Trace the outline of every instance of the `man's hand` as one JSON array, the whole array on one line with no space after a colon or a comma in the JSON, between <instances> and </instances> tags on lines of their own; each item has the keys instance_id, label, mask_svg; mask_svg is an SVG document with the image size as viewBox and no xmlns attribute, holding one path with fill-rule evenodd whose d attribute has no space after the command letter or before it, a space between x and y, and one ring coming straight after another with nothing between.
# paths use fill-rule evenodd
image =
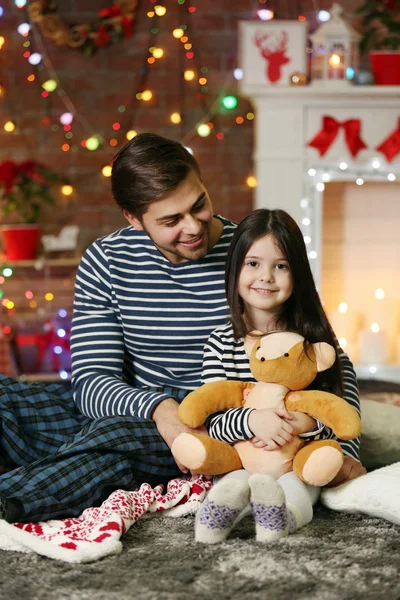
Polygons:
<instances>
[{"instance_id":1,"label":"man's hand","mask_svg":"<svg viewBox=\"0 0 400 600\"><path fill-rule=\"evenodd\" d=\"M250 440L255 447L261 447L267 450L273 450L284 445L293 440L293 427L287 421L292 419L291 414L284 409L263 409L259 410L254 410L250 413L248 423L249 427L255 436Z\"/></svg>"},{"instance_id":2,"label":"man's hand","mask_svg":"<svg viewBox=\"0 0 400 600\"><path fill-rule=\"evenodd\" d=\"M344 456L343 464L340 470L336 476L326 487L334 487L341 484L352 480L362 475L366 474L366 470L360 462L350 456Z\"/></svg>"},{"instance_id":3,"label":"man's hand","mask_svg":"<svg viewBox=\"0 0 400 600\"><path fill-rule=\"evenodd\" d=\"M173 442L178 435L183 432L192 433L201 433L208 434L205 425L197 429L192 429L183 424L178 415L178 409L179 405L173 398L168 398L157 405L157 406L153 412L152 417L160 434L169 447L171 448ZM184 473L188 473L188 469L176 461L179 469ZM192 473L193 476L196 473Z\"/></svg>"}]
</instances>

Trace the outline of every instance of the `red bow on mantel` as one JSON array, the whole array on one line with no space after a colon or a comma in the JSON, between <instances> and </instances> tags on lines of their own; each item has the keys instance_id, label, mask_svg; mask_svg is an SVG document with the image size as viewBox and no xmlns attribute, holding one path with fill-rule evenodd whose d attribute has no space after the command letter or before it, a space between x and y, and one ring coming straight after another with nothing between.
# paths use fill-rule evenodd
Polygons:
<instances>
[{"instance_id":1,"label":"red bow on mantel","mask_svg":"<svg viewBox=\"0 0 400 600\"><path fill-rule=\"evenodd\" d=\"M312 140L306 145L316 148L322 157L327 151L336 138L340 128L343 127L345 135L346 144L352 156L355 158L359 151L368 147L360 137L361 124L360 119L352 119L342 122L336 121L333 117L327 116L323 116L322 128Z\"/></svg>"},{"instance_id":2,"label":"red bow on mantel","mask_svg":"<svg viewBox=\"0 0 400 600\"><path fill-rule=\"evenodd\" d=\"M400 151L400 119L399 117L397 127L380 145L376 147L376 150L384 154L388 162L391 162L397 155Z\"/></svg>"}]
</instances>

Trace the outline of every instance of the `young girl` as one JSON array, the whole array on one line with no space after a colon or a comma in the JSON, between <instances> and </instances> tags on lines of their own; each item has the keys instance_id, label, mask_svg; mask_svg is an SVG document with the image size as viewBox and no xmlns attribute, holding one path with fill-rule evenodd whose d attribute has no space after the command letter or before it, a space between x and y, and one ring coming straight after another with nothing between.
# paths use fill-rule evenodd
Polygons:
<instances>
[{"instance_id":1,"label":"young girl","mask_svg":"<svg viewBox=\"0 0 400 600\"><path fill-rule=\"evenodd\" d=\"M205 348L203 366L203 383L225 379L255 382L249 367L249 354L259 335L278 330L289 330L297 332L310 342L327 342L336 348L336 361L330 369L319 374L313 383L313 388L329 391L342 396L359 411L360 404L352 365L337 343L321 304L313 279L302 234L294 220L283 210L258 209L244 219L237 228L227 255L225 284L232 322L215 330L211 335ZM236 524L248 511L249 500L255 519L257 541L266 542L292 533L312 520L313 508L321 489L304 484L292 471L275 480L268 475L252 474L242 470L227 474L215 484L205 501L196 519L196 540L206 543L222 542ZM333 432L306 414L268 409L260 410L236 408L211 417L208 424L210 436L231 443L246 439L268 451L283 446L297 435L309 439L335 438ZM359 439L349 441L338 440L344 450L347 473L341 475L342 480L363 474L365 470L359 462Z\"/></svg>"}]
</instances>

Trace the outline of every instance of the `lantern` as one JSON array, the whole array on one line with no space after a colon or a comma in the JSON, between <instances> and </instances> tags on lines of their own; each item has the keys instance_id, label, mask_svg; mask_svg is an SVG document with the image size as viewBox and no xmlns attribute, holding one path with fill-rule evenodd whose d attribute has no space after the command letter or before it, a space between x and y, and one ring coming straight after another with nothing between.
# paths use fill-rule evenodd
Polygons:
<instances>
[{"instance_id":1,"label":"lantern","mask_svg":"<svg viewBox=\"0 0 400 600\"><path fill-rule=\"evenodd\" d=\"M311 64L311 73L312 85L329 86L347 86L358 68L359 56L359 41L361 37L349 24L344 21L342 17L343 9L339 4L334 3L331 9L331 19L323 24L310 36L313 46L313 50Z\"/></svg>"}]
</instances>

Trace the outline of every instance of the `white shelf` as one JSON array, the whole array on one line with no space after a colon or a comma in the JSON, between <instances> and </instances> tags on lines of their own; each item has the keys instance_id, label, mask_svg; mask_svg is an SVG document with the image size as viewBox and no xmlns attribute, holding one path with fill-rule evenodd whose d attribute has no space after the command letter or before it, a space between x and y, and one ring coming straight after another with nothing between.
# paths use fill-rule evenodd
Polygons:
<instances>
[{"instance_id":1,"label":"white shelf","mask_svg":"<svg viewBox=\"0 0 400 600\"><path fill-rule=\"evenodd\" d=\"M388 381L396 383L400 383L400 365L373 365L359 364L354 366L356 374L359 379L371 379L383 381Z\"/></svg>"},{"instance_id":2,"label":"white shelf","mask_svg":"<svg viewBox=\"0 0 400 600\"><path fill-rule=\"evenodd\" d=\"M38 373L36 374L24 374L18 376L18 380L24 383L27 382L61 382L70 380L70 373L67 379L62 379L58 373Z\"/></svg>"}]
</instances>

